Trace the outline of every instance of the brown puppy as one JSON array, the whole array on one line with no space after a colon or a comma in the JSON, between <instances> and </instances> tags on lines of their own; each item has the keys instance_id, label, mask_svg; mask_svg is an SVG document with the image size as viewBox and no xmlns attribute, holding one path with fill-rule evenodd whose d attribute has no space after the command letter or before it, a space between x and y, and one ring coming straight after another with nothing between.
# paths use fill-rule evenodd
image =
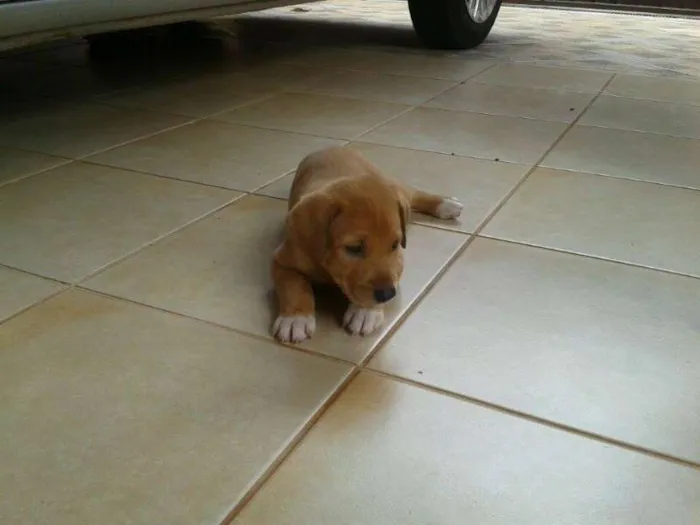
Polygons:
<instances>
[{"instance_id":1,"label":"brown puppy","mask_svg":"<svg viewBox=\"0 0 700 525\"><path fill-rule=\"evenodd\" d=\"M415 190L382 174L380 170L355 150L337 147L310 154L298 166L290 195L285 239L275 252L272 267L272 275L279 302L279 315L273 325L274 337L283 342L300 342L312 336L315 330L313 283L337 284L351 303L344 317L344 325L351 334L367 335L379 328L383 320L382 306L393 298L403 270L403 250L406 246L406 227L411 209L443 219L453 219L460 215L463 205L456 200Z\"/></svg>"}]
</instances>

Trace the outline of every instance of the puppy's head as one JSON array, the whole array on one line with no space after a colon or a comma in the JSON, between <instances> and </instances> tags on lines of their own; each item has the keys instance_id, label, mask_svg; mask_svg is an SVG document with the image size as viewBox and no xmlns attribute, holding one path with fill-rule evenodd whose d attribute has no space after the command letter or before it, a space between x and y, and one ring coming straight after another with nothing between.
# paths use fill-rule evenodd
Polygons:
<instances>
[{"instance_id":1,"label":"puppy's head","mask_svg":"<svg viewBox=\"0 0 700 525\"><path fill-rule=\"evenodd\" d=\"M314 258L354 305L368 308L390 301L396 294L396 289L403 270L403 250L406 246L406 224L409 219L409 207L393 186L382 181L369 178L340 181L318 194L310 195L300 201L290 215L296 211L299 219L295 222L305 228L313 236Z\"/></svg>"}]
</instances>

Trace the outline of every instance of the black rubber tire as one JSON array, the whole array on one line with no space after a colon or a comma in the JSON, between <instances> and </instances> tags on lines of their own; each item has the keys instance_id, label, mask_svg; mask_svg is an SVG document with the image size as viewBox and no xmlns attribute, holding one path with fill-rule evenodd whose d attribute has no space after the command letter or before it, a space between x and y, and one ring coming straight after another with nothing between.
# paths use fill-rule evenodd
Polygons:
<instances>
[{"instance_id":1,"label":"black rubber tire","mask_svg":"<svg viewBox=\"0 0 700 525\"><path fill-rule=\"evenodd\" d=\"M501 4L501 0L496 0L496 4L489 18L481 23L475 22L469 14L464 0L408 0L409 10L415 31L422 43L428 47L440 49L468 49L480 45L487 37L497 17Z\"/></svg>"}]
</instances>

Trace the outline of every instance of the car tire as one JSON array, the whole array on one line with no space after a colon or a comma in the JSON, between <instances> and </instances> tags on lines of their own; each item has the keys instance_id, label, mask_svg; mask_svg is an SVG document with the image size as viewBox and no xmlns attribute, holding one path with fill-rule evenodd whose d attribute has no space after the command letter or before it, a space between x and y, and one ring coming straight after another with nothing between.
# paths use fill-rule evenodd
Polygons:
<instances>
[{"instance_id":1,"label":"car tire","mask_svg":"<svg viewBox=\"0 0 700 525\"><path fill-rule=\"evenodd\" d=\"M497 17L501 4L501 0L408 0L409 9L414 28L419 39L428 47L442 49L466 49L478 46L486 39Z\"/></svg>"}]
</instances>

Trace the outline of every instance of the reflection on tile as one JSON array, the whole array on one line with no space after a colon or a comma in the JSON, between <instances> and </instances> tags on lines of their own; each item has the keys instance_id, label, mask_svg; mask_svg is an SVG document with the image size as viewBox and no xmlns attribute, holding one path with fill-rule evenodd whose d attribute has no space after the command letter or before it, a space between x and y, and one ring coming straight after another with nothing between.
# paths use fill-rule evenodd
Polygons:
<instances>
[{"instance_id":1,"label":"reflection on tile","mask_svg":"<svg viewBox=\"0 0 700 525\"><path fill-rule=\"evenodd\" d=\"M475 78L476 82L499 85L533 88L555 89L594 94L599 93L608 80L612 77L612 73L608 72L566 68L537 66L525 64L501 64L486 71Z\"/></svg>"},{"instance_id":2,"label":"reflection on tile","mask_svg":"<svg viewBox=\"0 0 700 525\"><path fill-rule=\"evenodd\" d=\"M82 278L115 260L235 198L237 193L82 163L73 163L3 186L0 190L0 262L35 273L66 281L74 281Z\"/></svg>"},{"instance_id":3,"label":"reflection on tile","mask_svg":"<svg viewBox=\"0 0 700 525\"><path fill-rule=\"evenodd\" d=\"M418 108L397 118L362 137L364 141L393 146L424 150L532 165L547 151L566 128L567 124L509 117L457 112L428 108Z\"/></svg>"},{"instance_id":4,"label":"reflection on tile","mask_svg":"<svg viewBox=\"0 0 700 525\"><path fill-rule=\"evenodd\" d=\"M607 175L638 180L643 180L700 189L700 177L697 170L700 165L700 141L682 138L577 125L568 132L541 164L546 167Z\"/></svg>"},{"instance_id":5,"label":"reflection on tile","mask_svg":"<svg viewBox=\"0 0 700 525\"><path fill-rule=\"evenodd\" d=\"M5 267L0 267L0 321L63 289L65 286L59 283L38 277Z\"/></svg>"},{"instance_id":6,"label":"reflection on tile","mask_svg":"<svg viewBox=\"0 0 700 525\"><path fill-rule=\"evenodd\" d=\"M218 115L214 119L228 122L329 137L340 139L351 139L367 131L406 110L409 106L379 102L367 101L348 98L296 93L286 93Z\"/></svg>"},{"instance_id":7,"label":"reflection on tile","mask_svg":"<svg viewBox=\"0 0 700 525\"><path fill-rule=\"evenodd\" d=\"M691 190L548 169L539 169L533 173L484 229L485 235L617 260L693 275L700 277L700 252L696 243L700 236L700 192Z\"/></svg>"},{"instance_id":8,"label":"reflection on tile","mask_svg":"<svg viewBox=\"0 0 700 525\"><path fill-rule=\"evenodd\" d=\"M660 101L664 102L693 104L700 105L700 82L686 80L658 77L623 74L618 74L608 86L605 91L606 93L627 97Z\"/></svg>"},{"instance_id":9,"label":"reflection on tile","mask_svg":"<svg viewBox=\"0 0 700 525\"><path fill-rule=\"evenodd\" d=\"M490 525L556 523L561 524L585 523L594 515L596 523L654 525L665 522L692 523L696 517L700 477L690 469L578 437L372 375L361 375L329 410L305 440L234 521L234 525L328 525L382 524L407 525L474 523Z\"/></svg>"},{"instance_id":10,"label":"reflection on tile","mask_svg":"<svg viewBox=\"0 0 700 525\"><path fill-rule=\"evenodd\" d=\"M610 96L600 96L586 112L578 122L582 125L588 125L609 128L630 130L692 138L700 138L700 106L693 106L685 104L674 104Z\"/></svg>"},{"instance_id":11,"label":"reflection on tile","mask_svg":"<svg viewBox=\"0 0 700 525\"><path fill-rule=\"evenodd\" d=\"M426 106L449 110L466 111L488 114L530 118L544 120L571 122L587 107L594 95L563 91L525 88L521 87L501 86L469 82L451 89L427 103Z\"/></svg>"},{"instance_id":12,"label":"reflection on tile","mask_svg":"<svg viewBox=\"0 0 700 525\"><path fill-rule=\"evenodd\" d=\"M347 372L346 366L287 350L191 320L83 292L70 291L4 323L0 350L0 396L3 400L0 422L3 432L0 462L10 475L0 477L0 513L6 523L49 523L60 525L87 523L150 525L156 523L184 525L219 522L246 489L328 397Z\"/></svg>"},{"instance_id":13,"label":"reflection on tile","mask_svg":"<svg viewBox=\"0 0 700 525\"><path fill-rule=\"evenodd\" d=\"M392 75L361 71L335 71L326 74L308 83L304 90L313 93L401 104L414 105L423 103L456 84L454 81L415 77Z\"/></svg>"},{"instance_id":14,"label":"reflection on tile","mask_svg":"<svg viewBox=\"0 0 700 525\"><path fill-rule=\"evenodd\" d=\"M22 177L36 173L61 165L71 161L60 157L52 156L34 152L10 149L0 147L0 185Z\"/></svg>"},{"instance_id":15,"label":"reflection on tile","mask_svg":"<svg viewBox=\"0 0 700 525\"><path fill-rule=\"evenodd\" d=\"M0 145L19 148L72 158L86 155L173 127L187 122L186 118L170 115L126 109L118 109L102 105L91 104L76 106L55 106L36 114L15 120L0 122Z\"/></svg>"},{"instance_id":16,"label":"reflection on tile","mask_svg":"<svg viewBox=\"0 0 700 525\"><path fill-rule=\"evenodd\" d=\"M269 271L272 254L282 237L286 202L258 197L246 197L237 203L149 248L88 281L86 287L267 337L276 309ZM401 287L401 296L388 310L387 328L429 282L467 237L462 235L414 226L410 231L404 276ZM334 312L321 306L319 310L319 326L316 334L306 347L348 360L359 361L376 342L377 337L364 339L346 335L339 326Z\"/></svg>"},{"instance_id":17,"label":"reflection on tile","mask_svg":"<svg viewBox=\"0 0 700 525\"><path fill-rule=\"evenodd\" d=\"M241 190L253 190L294 169L305 155L314 150L343 143L335 140L211 121L200 121L189 125L114 149L90 158L89 160L102 164Z\"/></svg>"},{"instance_id":18,"label":"reflection on tile","mask_svg":"<svg viewBox=\"0 0 700 525\"><path fill-rule=\"evenodd\" d=\"M697 351L698 334L697 299L700 295L700 280L502 242L478 239L466 250L371 363L372 367L592 432L695 461L700 460L700 419L691 415L700 410L697 386L700 375L700 355Z\"/></svg>"}]
</instances>

